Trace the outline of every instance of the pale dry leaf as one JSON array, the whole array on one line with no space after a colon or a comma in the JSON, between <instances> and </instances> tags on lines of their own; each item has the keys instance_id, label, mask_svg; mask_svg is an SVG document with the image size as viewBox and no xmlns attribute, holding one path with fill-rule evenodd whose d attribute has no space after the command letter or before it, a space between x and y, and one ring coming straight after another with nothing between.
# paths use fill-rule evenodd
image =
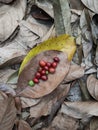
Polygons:
<instances>
[{"instance_id":1,"label":"pale dry leaf","mask_svg":"<svg viewBox=\"0 0 98 130\"><path fill-rule=\"evenodd\" d=\"M7 94L12 94L10 95L15 96L16 94L15 90L14 89L10 87L10 85L2 83L0 83L0 91L2 91L6 93Z\"/></svg>"},{"instance_id":2,"label":"pale dry leaf","mask_svg":"<svg viewBox=\"0 0 98 130\"><path fill-rule=\"evenodd\" d=\"M26 0L17 0L11 5L4 5L1 7L0 8L0 42L2 42L8 38L9 38L9 37L15 30L19 24L20 20L21 21L25 14L26 4Z\"/></svg>"},{"instance_id":3,"label":"pale dry leaf","mask_svg":"<svg viewBox=\"0 0 98 130\"><path fill-rule=\"evenodd\" d=\"M92 43L93 43L90 30L89 31L89 26L88 22L91 23L89 22L91 21L87 21L87 16L85 12L86 12L84 9L83 11L80 18L80 25L82 32L82 41L83 49L84 57L87 57L90 52L92 48Z\"/></svg>"},{"instance_id":4,"label":"pale dry leaf","mask_svg":"<svg viewBox=\"0 0 98 130\"><path fill-rule=\"evenodd\" d=\"M63 81L64 77L67 75L70 65L70 63L67 58L67 55L60 51L56 51L52 50L50 51L46 51L42 52L33 58L31 60L26 66L19 76L18 84L17 93L18 96L33 98L38 98L46 95L50 93L55 89L57 88L61 81ZM52 62L53 57L59 57L60 61L56 69L56 72L53 74L49 74L47 82L45 82L41 80L39 84L35 84L35 86L34 87L30 87L28 84L28 80L29 82L33 77L35 75L36 71L39 67L39 63L40 59L42 59L49 62Z\"/></svg>"},{"instance_id":5,"label":"pale dry leaf","mask_svg":"<svg viewBox=\"0 0 98 130\"><path fill-rule=\"evenodd\" d=\"M34 99L30 98L20 97L21 102L22 106L22 108L32 107L33 106L39 103L41 99Z\"/></svg>"},{"instance_id":6,"label":"pale dry leaf","mask_svg":"<svg viewBox=\"0 0 98 130\"><path fill-rule=\"evenodd\" d=\"M65 114L70 115L70 116L78 119L90 117L94 116L98 116L98 108L97 110L98 106L98 102L86 101L84 102L64 102L64 105L63 103L62 107L60 111Z\"/></svg>"},{"instance_id":7,"label":"pale dry leaf","mask_svg":"<svg viewBox=\"0 0 98 130\"><path fill-rule=\"evenodd\" d=\"M66 97L66 96L68 93L70 88L70 84L65 84L67 85L59 85L58 88L48 95L42 98L41 101L42 102L40 102L36 105L30 108L30 116L32 117L36 117L37 118L42 116L43 114L45 116L50 114L50 113L54 114L53 113L52 109L56 109L55 105L57 101L58 103L59 101L62 97Z\"/></svg>"},{"instance_id":8,"label":"pale dry leaf","mask_svg":"<svg viewBox=\"0 0 98 130\"><path fill-rule=\"evenodd\" d=\"M1 91L0 94L0 130L11 130L13 127L15 122L16 116L16 112L15 103L13 98L9 96L9 97L3 93Z\"/></svg>"},{"instance_id":9,"label":"pale dry leaf","mask_svg":"<svg viewBox=\"0 0 98 130\"><path fill-rule=\"evenodd\" d=\"M18 124L19 123L18 125L18 129L16 130L32 130L32 129L29 124L25 121L23 120L19 120Z\"/></svg>"},{"instance_id":10,"label":"pale dry leaf","mask_svg":"<svg viewBox=\"0 0 98 130\"><path fill-rule=\"evenodd\" d=\"M6 83L8 79L8 78L16 71L10 68L6 68L8 67L1 69L0 70L0 83Z\"/></svg>"},{"instance_id":11,"label":"pale dry leaf","mask_svg":"<svg viewBox=\"0 0 98 130\"><path fill-rule=\"evenodd\" d=\"M14 0L0 0L0 2L5 3L9 3L13 1Z\"/></svg>"},{"instance_id":12,"label":"pale dry leaf","mask_svg":"<svg viewBox=\"0 0 98 130\"><path fill-rule=\"evenodd\" d=\"M35 2L38 7L42 9L49 15L53 18L54 18L54 15L52 3L49 1L44 0L46 1L42 1L36 0L36 2Z\"/></svg>"},{"instance_id":13,"label":"pale dry leaf","mask_svg":"<svg viewBox=\"0 0 98 130\"><path fill-rule=\"evenodd\" d=\"M90 122L90 130L98 130L98 117L93 117Z\"/></svg>"},{"instance_id":14,"label":"pale dry leaf","mask_svg":"<svg viewBox=\"0 0 98 130\"><path fill-rule=\"evenodd\" d=\"M65 78L64 82L69 82L79 78L85 75L84 74L85 69L83 67L76 65L72 65L71 64L70 69L67 76Z\"/></svg>"},{"instance_id":15,"label":"pale dry leaf","mask_svg":"<svg viewBox=\"0 0 98 130\"><path fill-rule=\"evenodd\" d=\"M98 1L96 0L81 0L84 5L88 8L96 13L98 13L98 7L97 4L98 6Z\"/></svg>"},{"instance_id":16,"label":"pale dry leaf","mask_svg":"<svg viewBox=\"0 0 98 130\"><path fill-rule=\"evenodd\" d=\"M92 75L90 75L87 80L87 88L91 96L97 100L98 100L98 80Z\"/></svg>"},{"instance_id":17,"label":"pale dry leaf","mask_svg":"<svg viewBox=\"0 0 98 130\"><path fill-rule=\"evenodd\" d=\"M73 118L61 113L57 114L57 115L54 119L51 125L47 128L43 128L42 130L77 130L79 127L79 121L77 119Z\"/></svg>"},{"instance_id":18,"label":"pale dry leaf","mask_svg":"<svg viewBox=\"0 0 98 130\"><path fill-rule=\"evenodd\" d=\"M83 10L84 6L81 1L82 0L78 0L72 1L74 0L69 0L70 5L71 9L76 9L78 13L78 10Z\"/></svg>"},{"instance_id":19,"label":"pale dry leaf","mask_svg":"<svg viewBox=\"0 0 98 130\"><path fill-rule=\"evenodd\" d=\"M10 44L1 48L0 49L0 68L6 66L17 63L20 63L23 59L26 54L26 50L25 50L24 46L20 45L22 44L16 41L15 41Z\"/></svg>"}]
</instances>

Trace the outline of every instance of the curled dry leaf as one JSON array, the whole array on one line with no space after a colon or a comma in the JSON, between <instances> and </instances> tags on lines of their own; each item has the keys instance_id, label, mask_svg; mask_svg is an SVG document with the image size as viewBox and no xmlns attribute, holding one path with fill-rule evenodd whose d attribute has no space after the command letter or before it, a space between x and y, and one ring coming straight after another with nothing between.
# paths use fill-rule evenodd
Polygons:
<instances>
[{"instance_id":1,"label":"curled dry leaf","mask_svg":"<svg viewBox=\"0 0 98 130\"><path fill-rule=\"evenodd\" d=\"M26 6L26 0L17 0L11 5L5 5L1 7L0 8L0 42L2 42L8 38L9 38L9 37L14 31L19 24L20 20L22 20L23 16L24 17Z\"/></svg>"},{"instance_id":2,"label":"curled dry leaf","mask_svg":"<svg viewBox=\"0 0 98 130\"><path fill-rule=\"evenodd\" d=\"M98 1L96 0L81 0L84 5L88 8L96 13L98 13L98 7L97 4L98 6Z\"/></svg>"},{"instance_id":3,"label":"curled dry leaf","mask_svg":"<svg viewBox=\"0 0 98 130\"><path fill-rule=\"evenodd\" d=\"M90 75L87 80L87 88L91 96L97 100L98 100L98 80L92 75Z\"/></svg>"},{"instance_id":4,"label":"curled dry leaf","mask_svg":"<svg viewBox=\"0 0 98 130\"><path fill-rule=\"evenodd\" d=\"M13 1L14 0L0 0L0 2L5 3L9 3Z\"/></svg>"},{"instance_id":5,"label":"curled dry leaf","mask_svg":"<svg viewBox=\"0 0 98 130\"><path fill-rule=\"evenodd\" d=\"M43 128L42 130L77 130L79 128L79 124L78 120L73 118L61 113L59 113L54 119L51 125L47 128Z\"/></svg>"},{"instance_id":6,"label":"curled dry leaf","mask_svg":"<svg viewBox=\"0 0 98 130\"><path fill-rule=\"evenodd\" d=\"M51 51L45 51L39 54L33 58L31 60L24 69L19 76L18 83L17 94L19 96L33 98L37 98L41 97L50 93L55 89L58 87L58 86L62 81L67 74L69 70L70 65L70 61L69 63L68 58L66 54L60 51L57 51L53 50ZM33 87L28 86L28 83L34 76L39 67L39 63L40 59L43 59L45 61L51 62L53 61L53 57L57 57L61 60L60 61L56 69L56 72L53 74L49 74L48 76L48 80L46 82L41 80L39 84L35 84L35 86Z\"/></svg>"},{"instance_id":7,"label":"curled dry leaf","mask_svg":"<svg viewBox=\"0 0 98 130\"><path fill-rule=\"evenodd\" d=\"M2 91L6 93L7 94L11 94L13 96L17 95L16 94L15 90L8 85L9 84L0 83L0 91Z\"/></svg>"},{"instance_id":8,"label":"curled dry leaf","mask_svg":"<svg viewBox=\"0 0 98 130\"><path fill-rule=\"evenodd\" d=\"M65 78L64 82L67 82L72 81L79 78L83 76L84 74L85 69L83 67L76 65L72 65L71 64L70 69L67 76Z\"/></svg>"},{"instance_id":9,"label":"curled dry leaf","mask_svg":"<svg viewBox=\"0 0 98 130\"><path fill-rule=\"evenodd\" d=\"M16 116L16 112L15 103L13 98L9 96L9 97L3 93L1 91L0 94L0 130L12 130L13 127L15 122Z\"/></svg>"},{"instance_id":10,"label":"curled dry leaf","mask_svg":"<svg viewBox=\"0 0 98 130\"><path fill-rule=\"evenodd\" d=\"M39 103L40 101L40 99L34 99L30 98L20 97L21 102L22 106L22 108L25 108L33 106Z\"/></svg>"},{"instance_id":11,"label":"curled dry leaf","mask_svg":"<svg viewBox=\"0 0 98 130\"><path fill-rule=\"evenodd\" d=\"M32 128L30 126L27 122L23 120L19 120L18 125L18 129L16 130L32 130Z\"/></svg>"},{"instance_id":12,"label":"curled dry leaf","mask_svg":"<svg viewBox=\"0 0 98 130\"><path fill-rule=\"evenodd\" d=\"M64 97L65 100L65 98L68 93L70 89L70 84L65 84L67 85L63 84L65 85L60 84L58 87L58 88L48 95L47 95L41 99L40 103L39 103L36 105L30 108L30 116L33 117L37 118L43 116L49 115L53 115L54 114L54 110L56 110L57 109L58 111L57 105L54 105L57 103L61 105L63 103L61 102L60 104L59 100Z\"/></svg>"},{"instance_id":13,"label":"curled dry leaf","mask_svg":"<svg viewBox=\"0 0 98 130\"><path fill-rule=\"evenodd\" d=\"M64 102L64 105L63 103L62 107L60 111L66 114L71 116L72 117L79 119L84 118L95 116L98 116L98 102L86 101L84 102Z\"/></svg>"}]
</instances>

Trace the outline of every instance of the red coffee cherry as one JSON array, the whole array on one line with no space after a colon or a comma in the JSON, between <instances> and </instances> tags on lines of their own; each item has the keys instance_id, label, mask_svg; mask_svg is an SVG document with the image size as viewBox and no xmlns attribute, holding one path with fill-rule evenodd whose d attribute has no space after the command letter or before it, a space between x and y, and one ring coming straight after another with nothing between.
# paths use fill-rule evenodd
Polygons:
<instances>
[{"instance_id":1,"label":"red coffee cherry","mask_svg":"<svg viewBox=\"0 0 98 130\"><path fill-rule=\"evenodd\" d=\"M59 62L60 60L58 57L54 57L53 59L55 62Z\"/></svg>"},{"instance_id":2,"label":"red coffee cherry","mask_svg":"<svg viewBox=\"0 0 98 130\"><path fill-rule=\"evenodd\" d=\"M51 67L50 69L49 67L49 72L51 73L55 73L55 69Z\"/></svg>"},{"instance_id":3,"label":"red coffee cherry","mask_svg":"<svg viewBox=\"0 0 98 130\"><path fill-rule=\"evenodd\" d=\"M44 75L40 77L42 78L41 79L45 81L49 78L45 75Z\"/></svg>"},{"instance_id":4,"label":"red coffee cherry","mask_svg":"<svg viewBox=\"0 0 98 130\"><path fill-rule=\"evenodd\" d=\"M40 66L43 67L47 64L46 63L44 60L40 60L39 63Z\"/></svg>"},{"instance_id":5,"label":"red coffee cherry","mask_svg":"<svg viewBox=\"0 0 98 130\"><path fill-rule=\"evenodd\" d=\"M56 68L57 66L57 62L53 62L52 65L53 68Z\"/></svg>"},{"instance_id":6,"label":"red coffee cherry","mask_svg":"<svg viewBox=\"0 0 98 130\"><path fill-rule=\"evenodd\" d=\"M33 81L35 83L39 83L39 80L36 78L34 78Z\"/></svg>"}]
</instances>

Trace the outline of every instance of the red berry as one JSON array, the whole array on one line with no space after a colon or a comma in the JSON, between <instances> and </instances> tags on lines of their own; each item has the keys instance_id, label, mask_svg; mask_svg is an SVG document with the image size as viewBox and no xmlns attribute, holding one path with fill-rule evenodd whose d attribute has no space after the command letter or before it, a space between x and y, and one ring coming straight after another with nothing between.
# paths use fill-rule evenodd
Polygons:
<instances>
[{"instance_id":1,"label":"red berry","mask_svg":"<svg viewBox=\"0 0 98 130\"><path fill-rule=\"evenodd\" d=\"M41 75L38 71L35 75L35 76L38 80L41 76Z\"/></svg>"},{"instance_id":2,"label":"red berry","mask_svg":"<svg viewBox=\"0 0 98 130\"><path fill-rule=\"evenodd\" d=\"M51 62L48 62L45 64L49 67L51 67Z\"/></svg>"},{"instance_id":3,"label":"red berry","mask_svg":"<svg viewBox=\"0 0 98 130\"><path fill-rule=\"evenodd\" d=\"M45 81L49 78L45 75L44 75L40 77L42 78L41 79Z\"/></svg>"},{"instance_id":4,"label":"red berry","mask_svg":"<svg viewBox=\"0 0 98 130\"><path fill-rule=\"evenodd\" d=\"M34 83L39 83L39 80L36 78L33 79Z\"/></svg>"},{"instance_id":5,"label":"red berry","mask_svg":"<svg viewBox=\"0 0 98 130\"><path fill-rule=\"evenodd\" d=\"M47 70L50 68L47 66L45 66L44 69Z\"/></svg>"},{"instance_id":6,"label":"red berry","mask_svg":"<svg viewBox=\"0 0 98 130\"><path fill-rule=\"evenodd\" d=\"M57 66L57 62L53 62L52 65L53 68L56 68Z\"/></svg>"},{"instance_id":7,"label":"red berry","mask_svg":"<svg viewBox=\"0 0 98 130\"><path fill-rule=\"evenodd\" d=\"M43 69L40 67L38 70L38 71L40 74Z\"/></svg>"},{"instance_id":8,"label":"red berry","mask_svg":"<svg viewBox=\"0 0 98 130\"><path fill-rule=\"evenodd\" d=\"M51 67L50 69L49 67L49 72L52 73L56 72L55 71L55 69Z\"/></svg>"},{"instance_id":9,"label":"red berry","mask_svg":"<svg viewBox=\"0 0 98 130\"><path fill-rule=\"evenodd\" d=\"M60 60L58 57L54 57L53 59L55 62L59 62Z\"/></svg>"},{"instance_id":10,"label":"red berry","mask_svg":"<svg viewBox=\"0 0 98 130\"><path fill-rule=\"evenodd\" d=\"M43 60L40 60L39 64L42 68L43 67L46 65L46 62Z\"/></svg>"},{"instance_id":11,"label":"red berry","mask_svg":"<svg viewBox=\"0 0 98 130\"><path fill-rule=\"evenodd\" d=\"M45 69L44 71L43 69L41 72L41 75L45 75L46 73Z\"/></svg>"}]
</instances>

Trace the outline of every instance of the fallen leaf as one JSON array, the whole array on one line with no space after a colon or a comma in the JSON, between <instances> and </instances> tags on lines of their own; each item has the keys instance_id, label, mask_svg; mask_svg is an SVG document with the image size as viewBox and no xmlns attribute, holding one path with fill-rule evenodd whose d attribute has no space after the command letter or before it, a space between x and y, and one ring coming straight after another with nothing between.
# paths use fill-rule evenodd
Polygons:
<instances>
[{"instance_id":1,"label":"fallen leaf","mask_svg":"<svg viewBox=\"0 0 98 130\"><path fill-rule=\"evenodd\" d=\"M19 120L18 125L18 129L16 130L32 130L32 128L30 126L27 122L23 120Z\"/></svg>"},{"instance_id":2,"label":"fallen leaf","mask_svg":"<svg viewBox=\"0 0 98 130\"><path fill-rule=\"evenodd\" d=\"M90 94L94 99L98 100L98 80L92 75L90 75L87 80L87 88Z\"/></svg>"},{"instance_id":3,"label":"fallen leaf","mask_svg":"<svg viewBox=\"0 0 98 130\"><path fill-rule=\"evenodd\" d=\"M9 3L13 1L14 0L0 0L0 2L5 3Z\"/></svg>"},{"instance_id":4,"label":"fallen leaf","mask_svg":"<svg viewBox=\"0 0 98 130\"><path fill-rule=\"evenodd\" d=\"M16 71L8 77L7 83L10 84L17 84L18 76L18 71Z\"/></svg>"},{"instance_id":5,"label":"fallen leaf","mask_svg":"<svg viewBox=\"0 0 98 130\"><path fill-rule=\"evenodd\" d=\"M41 99L34 99L30 98L20 97L21 102L22 106L22 108L32 107L33 106L39 103Z\"/></svg>"},{"instance_id":6,"label":"fallen leaf","mask_svg":"<svg viewBox=\"0 0 98 130\"><path fill-rule=\"evenodd\" d=\"M12 94L10 95L15 96L16 94L15 90L14 89L10 87L10 85L2 83L0 83L0 91L2 91L6 93L7 94Z\"/></svg>"},{"instance_id":7,"label":"fallen leaf","mask_svg":"<svg viewBox=\"0 0 98 130\"><path fill-rule=\"evenodd\" d=\"M98 116L98 108L97 110L98 106L98 102L86 101L84 102L64 102L64 105L63 103L62 107L60 111L65 114L70 115L70 116L75 118L78 119L90 117L94 116Z\"/></svg>"},{"instance_id":8,"label":"fallen leaf","mask_svg":"<svg viewBox=\"0 0 98 130\"><path fill-rule=\"evenodd\" d=\"M8 67L1 69L0 70L0 83L6 83L8 79L8 78L16 71L10 68L6 68Z\"/></svg>"},{"instance_id":9,"label":"fallen leaf","mask_svg":"<svg viewBox=\"0 0 98 130\"><path fill-rule=\"evenodd\" d=\"M66 97L66 96L68 93L70 88L70 84L65 84L67 85L59 85L57 89L56 87L56 90L51 93L48 95L47 95L41 99L40 103L39 103L36 105L30 108L30 117L33 117L38 118L42 116L51 115L52 115L54 111L51 109L57 109L55 105L58 101L58 105L59 104L59 100L64 97Z\"/></svg>"},{"instance_id":10,"label":"fallen leaf","mask_svg":"<svg viewBox=\"0 0 98 130\"><path fill-rule=\"evenodd\" d=\"M64 82L69 82L77 79L83 76L84 76L84 71L86 70L82 67L77 65L71 65L67 76L65 78Z\"/></svg>"},{"instance_id":11,"label":"fallen leaf","mask_svg":"<svg viewBox=\"0 0 98 130\"><path fill-rule=\"evenodd\" d=\"M47 14L53 18L54 18L53 6L51 2L49 1L36 1L36 5L40 8L44 10Z\"/></svg>"},{"instance_id":12,"label":"fallen leaf","mask_svg":"<svg viewBox=\"0 0 98 130\"><path fill-rule=\"evenodd\" d=\"M61 113L59 113L54 119L51 125L47 128L42 128L42 130L77 130L79 127L79 121L76 119Z\"/></svg>"},{"instance_id":13,"label":"fallen leaf","mask_svg":"<svg viewBox=\"0 0 98 130\"><path fill-rule=\"evenodd\" d=\"M3 130L1 129L6 130L12 130L13 127L15 122L16 116L16 112L15 103L13 98L9 96L9 97L3 93L1 91L0 93L0 130Z\"/></svg>"},{"instance_id":14,"label":"fallen leaf","mask_svg":"<svg viewBox=\"0 0 98 130\"><path fill-rule=\"evenodd\" d=\"M93 117L90 122L90 130L98 130L98 117Z\"/></svg>"},{"instance_id":15,"label":"fallen leaf","mask_svg":"<svg viewBox=\"0 0 98 130\"><path fill-rule=\"evenodd\" d=\"M54 17L55 26L56 32L57 35L66 34L70 34L71 35L72 34L71 29L71 13L68 0L56 0L52 1L53 5Z\"/></svg>"},{"instance_id":16,"label":"fallen leaf","mask_svg":"<svg viewBox=\"0 0 98 130\"><path fill-rule=\"evenodd\" d=\"M2 67L17 63L20 63L23 59L26 54L26 51L22 45L16 41L13 42L7 46L5 46L1 48L0 49L0 68L2 68Z\"/></svg>"},{"instance_id":17,"label":"fallen leaf","mask_svg":"<svg viewBox=\"0 0 98 130\"><path fill-rule=\"evenodd\" d=\"M78 10L83 10L84 6L81 1L82 0L78 0L72 1L74 0L69 0L70 5L71 9L76 9L78 13Z\"/></svg>"},{"instance_id":18,"label":"fallen leaf","mask_svg":"<svg viewBox=\"0 0 98 130\"><path fill-rule=\"evenodd\" d=\"M21 21L25 14L26 6L26 0L19 0L15 1L12 5L5 5L1 7L0 8L0 42L2 42L9 38L10 36L15 30L18 26L20 21Z\"/></svg>"},{"instance_id":19,"label":"fallen leaf","mask_svg":"<svg viewBox=\"0 0 98 130\"><path fill-rule=\"evenodd\" d=\"M89 0L91 1L87 0L81 0L84 5L88 8L96 13L98 13L98 7L97 4L98 6L98 1L96 0Z\"/></svg>"},{"instance_id":20,"label":"fallen leaf","mask_svg":"<svg viewBox=\"0 0 98 130\"><path fill-rule=\"evenodd\" d=\"M39 20L52 21L54 20L42 9L35 5L32 5L31 10L31 14L35 19Z\"/></svg>"},{"instance_id":21,"label":"fallen leaf","mask_svg":"<svg viewBox=\"0 0 98 130\"><path fill-rule=\"evenodd\" d=\"M23 69L28 62L29 61L35 56L41 52L47 50L55 50L62 51L66 53L67 53L69 61L70 60L71 60L75 52L76 48L75 41L74 43L74 38L69 36L70 35L64 35L66 34L59 36L48 40L40 44L31 50L28 54L23 61L21 66L20 69L19 73L21 73Z\"/></svg>"},{"instance_id":22,"label":"fallen leaf","mask_svg":"<svg viewBox=\"0 0 98 130\"><path fill-rule=\"evenodd\" d=\"M41 97L50 93L56 88L57 88L60 83L64 78L67 74L69 70L70 64L70 62L69 62L66 54L60 51L55 51L55 50L53 51L45 51L39 54L33 58L32 59L27 65L24 69L19 76L18 83L17 94L19 96L33 98L37 98ZM54 74L50 74L49 73L47 82L45 82L41 80L39 84L35 84L35 86L33 87L28 86L28 81L30 81L34 76L39 66L39 62L41 58L42 59L49 62L52 62L53 57L57 57L55 56L59 57L60 61L56 69L56 72Z\"/></svg>"}]
</instances>

